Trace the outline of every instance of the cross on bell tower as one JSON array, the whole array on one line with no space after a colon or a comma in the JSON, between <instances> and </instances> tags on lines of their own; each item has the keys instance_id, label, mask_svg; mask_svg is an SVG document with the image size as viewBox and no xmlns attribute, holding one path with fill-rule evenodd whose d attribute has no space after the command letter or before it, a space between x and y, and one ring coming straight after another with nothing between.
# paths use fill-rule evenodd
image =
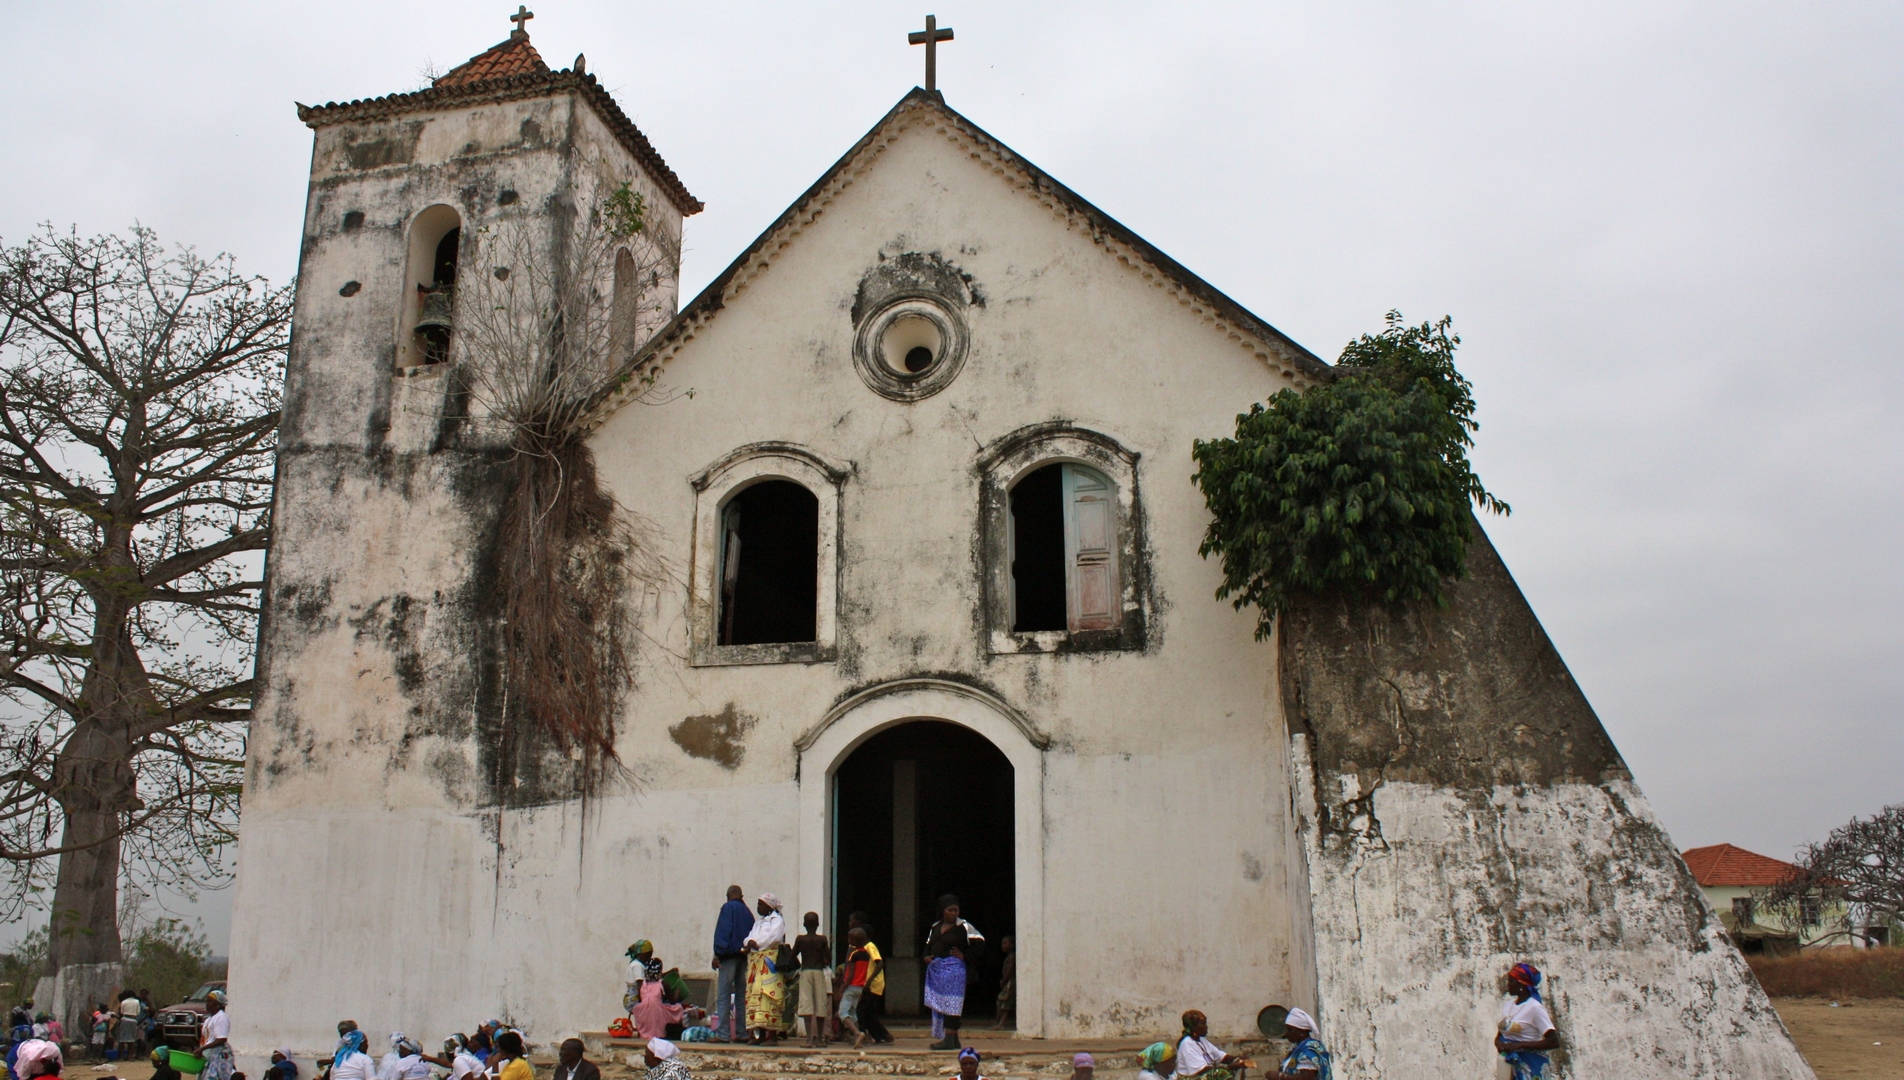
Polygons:
<instances>
[{"instance_id":1,"label":"cross on bell tower","mask_svg":"<svg viewBox=\"0 0 1904 1080\"><path fill-rule=\"evenodd\" d=\"M909 44L924 44L926 48L925 58L925 79L924 88L929 91L936 91L936 46L939 41L953 41L954 31L950 28L938 28L935 15L927 15L925 31L908 33Z\"/></svg>"}]
</instances>

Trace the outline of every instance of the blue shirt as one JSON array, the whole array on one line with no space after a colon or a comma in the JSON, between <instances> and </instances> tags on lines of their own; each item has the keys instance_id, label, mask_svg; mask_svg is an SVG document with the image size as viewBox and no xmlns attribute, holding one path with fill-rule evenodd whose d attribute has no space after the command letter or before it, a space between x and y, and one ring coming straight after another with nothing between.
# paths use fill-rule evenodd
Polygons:
<instances>
[{"instance_id":1,"label":"blue shirt","mask_svg":"<svg viewBox=\"0 0 1904 1080\"><path fill-rule=\"evenodd\" d=\"M716 958L725 958L742 954L746 938L751 931L754 923L753 913L743 900L728 900L722 906L714 933L713 948Z\"/></svg>"},{"instance_id":2,"label":"blue shirt","mask_svg":"<svg viewBox=\"0 0 1904 1080\"><path fill-rule=\"evenodd\" d=\"M1332 1073L1330 1056L1319 1039L1312 1034L1295 1045L1289 1055L1285 1057L1279 1071L1285 1075L1297 1073L1305 1069L1315 1069L1318 1080L1331 1080Z\"/></svg>"}]
</instances>

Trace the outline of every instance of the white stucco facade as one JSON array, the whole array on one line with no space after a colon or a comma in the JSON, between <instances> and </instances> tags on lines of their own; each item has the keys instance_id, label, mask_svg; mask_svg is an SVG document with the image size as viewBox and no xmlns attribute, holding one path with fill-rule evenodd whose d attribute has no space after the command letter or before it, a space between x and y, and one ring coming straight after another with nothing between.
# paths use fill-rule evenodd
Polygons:
<instances>
[{"instance_id":1,"label":"white stucco facade","mask_svg":"<svg viewBox=\"0 0 1904 1080\"><path fill-rule=\"evenodd\" d=\"M365 134L321 127L293 376L293 450L286 453L264 698L245 813L233 976L244 1049L320 1041L336 1018L435 1033L505 1014L540 1039L603 1026L619 1009L622 947L641 936L686 971L705 971L714 916L730 880L832 918L829 784L854 746L907 719L944 719L984 735L1012 765L1020 1034L1097 1035L1170 1028L1189 991L1223 1034L1247 1033L1266 1003L1314 1004L1306 911L1270 643L1254 641L1252 616L1211 600L1218 567L1195 556L1204 518L1189 451L1194 438L1226 430L1239 406L1305 380L1288 345L1247 335L1009 170L930 98L904 104L773 245L665 355L666 404L620 403L604 412L590 444L616 499L645 522L678 584L637 598L642 653L618 748L633 780L591 799L509 808L483 796L478 727L419 722L470 664L471 633L445 601L479 575L480 526L436 442L448 373L390 374L390 318L365 299L400 291L402 219L441 200L460 207L470 170L429 166L431 146L462 147L470 118L430 115L413 163L364 170L336 167L335 147ZM985 492L1052 460L1091 463L1116 481L1126 639L1068 652L1065 634L1017 635L988 624ZM697 650L696 628L711 625L710 529L726 491L775 476L810 485L822 499L820 657L746 663ZM956 378L923 400L895 401L872 390L853 364L855 301L867 276L887 260L921 252L962 275L966 291L952 313L970 339ZM738 726L732 762L690 754L669 733L683 719L724 715ZM523 206L563 182L562 155L525 153L509 180ZM324 219L362 208L376 227L333 235ZM365 469L364 426L387 408L390 428ZM361 295L342 297L330 279L362 281ZM1158 887L1173 865L1185 890Z\"/></svg>"},{"instance_id":2,"label":"white stucco facade","mask_svg":"<svg viewBox=\"0 0 1904 1080\"><path fill-rule=\"evenodd\" d=\"M1192 478L1194 440L1227 434L1249 404L1329 377L1320 362L920 90L911 93L640 354L658 390L603 402L588 438L599 472L666 572L628 599L637 632L636 676L616 741L626 778L582 798L549 753L502 748L492 549L506 451L474 421L454 361L421 369L402 361L414 221L431 207L452 207L468 229L632 182L667 228L699 206L589 79L547 71L487 85L310 111L317 138L285 419L231 949L234 1040L242 1055L330 1047L337 1019L435 1037L501 1015L544 1044L618 1015L624 946L641 937L689 974L707 972L715 914L730 882L838 924L839 773L861 746L915 719L976 732L1008 762L1020 1036L1171 1036L1184 1008L1203 1009L1219 1039L1250 1035L1264 1005L1299 1005L1323 1017L1352 1077L1485 1065L1486 956L1410 949L1423 903L1481 842L1458 826L1460 796L1431 784L1386 787L1367 804L1391 821L1392 849L1347 873L1318 833L1316 769L1286 718L1279 640L1255 640L1255 615L1214 599L1220 566L1196 555L1209 516ZM1729 947L1655 912L1597 946L1555 937L1554 958L1587 973L1635 972L1631 994L1674 994L1679 1016L1706 1006L1747 1008L1746 1051L1688 1050L1696 1075L1773 1075L1798 1058ZM785 480L808 489L818 506L814 640L792 644L724 644L719 628L726 506L753 484ZM1102 484L1108 593L1087 629L1019 631L1010 624L1010 487L1054 462ZM1609 787L1562 787L1517 797L1541 805L1518 842L1563 864L1604 832L1657 827L1644 812L1595 812ZM1651 1029L1605 1002L1568 975L1586 1035L1623 1042L1592 1061L1631 1067L1658 1041L1707 1038L1676 1020ZM1480 1050L1438 1037L1401 1052L1376 1027L1424 1030L1455 998ZM914 379L892 368L889 341L934 343L936 364ZM1566 864L1517 910L1566 903ZM1382 970L1419 989L1407 1005L1382 998ZM883 947L924 926L883 926Z\"/></svg>"}]
</instances>

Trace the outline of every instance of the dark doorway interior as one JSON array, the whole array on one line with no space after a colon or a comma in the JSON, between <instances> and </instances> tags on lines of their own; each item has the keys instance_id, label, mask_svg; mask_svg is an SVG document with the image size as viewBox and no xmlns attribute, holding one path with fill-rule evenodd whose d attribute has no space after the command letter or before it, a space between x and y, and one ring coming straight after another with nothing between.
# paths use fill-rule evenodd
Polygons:
<instances>
[{"instance_id":1,"label":"dark doorway interior","mask_svg":"<svg viewBox=\"0 0 1904 1080\"><path fill-rule=\"evenodd\" d=\"M1067 630L1062 464L1051 464L1030 473L1013 486L1010 495L1013 534L1012 569L1014 585L1014 632Z\"/></svg>"},{"instance_id":2,"label":"dark doorway interior","mask_svg":"<svg viewBox=\"0 0 1904 1080\"><path fill-rule=\"evenodd\" d=\"M938 896L948 892L960 897L963 915L986 936L986 946L967 957L972 971L965 1016L993 1018L1001 971L1000 939L1015 932L1015 897L1012 765L993 744L969 729L945 721L921 720L901 724L866 741L836 772L836 941L844 943L848 913L866 911L891 969L886 1009L895 1016L920 1015L918 959ZM895 864L910 846L913 866L895 873ZM912 806L910 841L901 818L908 803ZM910 914L895 912L896 899Z\"/></svg>"},{"instance_id":3,"label":"dark doorway interior","mask_svg":"<svg viewBox=\"0 0 1904 1080\"><path fill-rule=\"evenodd\" d=\"M813 642L816 635L818 499L803 485L783 480L770 480L747 487L729 501L723 512L722 595L719 645Z\"/></svg>"},{"instance_id":4,"label":"dark doorway interior","mask_svg":"<svg viewBox=\"0 0 1904 1080\"><path fill-rule=\"evenodd\" d=\"M457 279L460 239L460 226L449 230L438 243L433 260L433 282L440 284L454 285Z\"/></svg>"}]
</instances>

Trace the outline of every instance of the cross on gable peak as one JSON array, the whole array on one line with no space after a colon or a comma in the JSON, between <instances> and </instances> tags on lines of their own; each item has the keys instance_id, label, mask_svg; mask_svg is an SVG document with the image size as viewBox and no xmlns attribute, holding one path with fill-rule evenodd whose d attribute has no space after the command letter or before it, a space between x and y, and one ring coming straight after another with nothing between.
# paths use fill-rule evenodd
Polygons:
<instances>
[{"instance_id":1,"label":"cross on gable peak","mask_svg":"<svg viewBox=\"0 0 1904 1080\"><path fill-rule=\"evenodd\" d=\"M534 13L528 10L525 5L519 4L518 12L508 17L510 21L516 24L511 33L511 37L520 36L527 37L526 25L527 21L534 18Z\"/></svg>"},{"instance_id":2,"label":"cross on gable peak","mask_svg":"<svg viewBox=\"0 0 1904 1080\"><path fill-rule=\"evenodd\" d=\"M908 42L913 45L924 44L926 48L925 73L924 88L929 91L936 91L936 45L942 41L950 41L954 39L954 32L950 27L942 28L938 27L935 15L928 14L926 18L926 26L924 31L908 32Z\"/></svg>"}]
</instances>

